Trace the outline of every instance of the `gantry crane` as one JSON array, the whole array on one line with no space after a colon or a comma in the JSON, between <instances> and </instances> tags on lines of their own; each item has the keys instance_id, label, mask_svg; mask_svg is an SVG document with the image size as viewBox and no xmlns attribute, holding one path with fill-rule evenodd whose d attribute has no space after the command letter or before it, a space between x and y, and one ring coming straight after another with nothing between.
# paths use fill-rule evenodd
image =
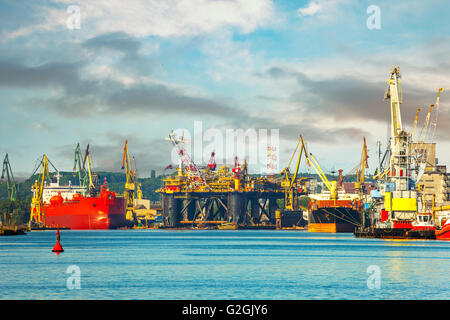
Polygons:
<instances>
[{"instance_id":1,"label":"gantry crane","mask_svg":"<svg viewBox=\"0 0 450 320\"><path fill-rule=\"evenodd\" d=\"M91 162L90 156L90 152L89 148L90 146L88 143L85 153L85 157L84 155L82 170L86 170L84 171L87 172L88 182L88 187L89 195L93 197L95 197L98 193L97 183L98 177L96 173L94 173L93 166ZM87 164L87 169L86 167Z\"/></svg>"},{"instance_id":2,"label":"gantry crane","mask_svg":"<svg viewBox=\"0 0 450 320\"><path fill-rule=\"evenodd\" d=\"M280 172L280 175L284 175L281 185L285 191L285 209L293 211L298 209L298 193L297 180L299 168L303 152L307 157L307 152L305 143L301 135L300 136L297 145L289 161L287 166ZM293 174L290 173L290 166L299 146L300 148L295 170Z\"/></svg>"},{"instance_id":3,"label":"gantry crane","mask_svg":"<svg viewBox=\"0 0 450 320\"><path fill-rule=\"evenodd\" d=\"M171 141L177 152L180 158L180 162L179 166L177 170L180 176L183 172L183 166L186 171L187 177L190 183L191 189L199 189L204 188L208 190L212 190L211 189L202 173L197 166L191 159L189 155L186 151L184 145L185 143L184 134L178 139L172 129L167 139Z\"/></svg>"},{"instance_id":4,"label":"gantry crane","mask_svg":"<svg viewBox=\"0 0 450 320\"><path fill-rule=\"evenodd\" d=\"M125 142L123 154L122 170L126 169L125 170L126 176L126 180L124 194L124 198L126 199L127 205L126 211L127 211L126 218L130 220L136 221L134 202L136 195L137 190L136 181L136 172L131 166L129 154L128 150L127 139Z\"/></svg>"},{"instance_id":5,"label":"gantry crane","mask_svg":"<svg viewBox=\"0 0 450 320\"><path fill-rule=\"evenodd\" d=\"M388 82L388 87L385 93L384 99L390 99L391 111L391 118L392 124L391 128L392 130L391 134L395 143L395 139L402 130L402 122L400 108L400 104L402 104L401 76L399 67L396 67L391 70L390 75Z\"/></svg>"},{"instance_id":6,"label":"gantry crane","mask_svg":"<svg viewBox=\"0 0 450 320\"><path fill-rule=\"evenodd\" d=\"M309 156L306 152L307 165L312 166L324 184L330 192L330 199L335 201L338 197L337 186L337 181L329 181L321 168L317 161L312 154L313 153L309 153Z\"/></svg>"},{"instance_id":7,"label":"gantry crane","mask_svg":"<svg viewBox=\"0 0 450 320\"><path fill-rule=\"evenodd\" d=\"M365 137L363 137L363 145L360 162L356 171L356 176L355 189L360 196L361 200L363 196L365 191L365 184L364 180L365 176L365 171L368 167L368 155L366 141Z\"/></svg>"},{"instance_id":8,"label":"gantry crane","mask_svg":"<svg viewBox=\"0 0 450 320\"><path fill-rule=\"evenodd\" d=\"M79 142L75 150L73 171L77 170L78 176L79 186L82 186L87 188L89 184L89 179L88 175L86 171L83 167L83 159L80 147L80 146Z\"/></svg>"},{"instance_id":9,"label":"gantry crane","mask_svg":"<svg viewBox=\"0 0 450 320\"><path fill-rule=\"evenodd\" d=\"M18 195L18 186L14 178L9 160L8 155L7 153L6 155L3 162L3 168L1 177L0 182L2 184L5 179L5 174L6 176L6 184L8 193L8 197L11 201L15 201L17 199Z\"/></svg>"},{"instance_id":10,"label":"gantry crane","mask_svg":"<svg viewBox=\"0 0 450 320\"><path fill-rule=\"evenodd\" d=\"M31 177L33 177L39 169L39 177L32 186L33 196L31 204L31 208L29 226L30 228L35 226L40 227L45 227L45 213L43 200L43 196L45 181L46 179L50 180L49 168L49 164L51 165L58 176L58 171L51 162L50 162L47 157L45 153L40 162L34 171Z\"/></svg>"},{"instance_id":11,"label":"gantry crane","mask_svg":"<svg viewBox=\"0 0 450 320\"><path fill-rule=\"evenodd\" d=\"M137 199L142 199L143 197L142 187L142 183L139 181L139 177L138 172L136 165L135 157L133 155L133 161L135 174L136 186L136 193Z\"/></svg>"}]
</instances>

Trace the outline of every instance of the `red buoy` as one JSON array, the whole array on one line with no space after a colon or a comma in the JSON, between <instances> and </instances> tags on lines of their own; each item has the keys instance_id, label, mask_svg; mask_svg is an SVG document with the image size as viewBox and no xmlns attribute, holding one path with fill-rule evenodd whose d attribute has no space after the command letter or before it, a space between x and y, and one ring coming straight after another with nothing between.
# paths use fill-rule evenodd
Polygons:
<instances>
[{"instance_id":1,"label":"red buoy","mask_svg":"<svg viewBox=\"0 0 450 320\"><path fill-rule=\"evenodd\" d=\"M57 241L54 247L53 248L52 252L64 252L64 250L61 245L60 242L60 235L59 228L58 226L57 231L56 237Z\"/></svg>"}]
</instances>

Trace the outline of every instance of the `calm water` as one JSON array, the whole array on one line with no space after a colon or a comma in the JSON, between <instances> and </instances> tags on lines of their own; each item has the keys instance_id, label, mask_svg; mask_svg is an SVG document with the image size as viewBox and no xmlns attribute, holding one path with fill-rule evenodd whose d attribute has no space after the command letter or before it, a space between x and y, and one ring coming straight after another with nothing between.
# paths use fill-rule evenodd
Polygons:
<instances>
[{"instance_id":1,"label":"calm water","mask_svg":"<svg viewBox=\"0 0 450 320\"><path fill-rule=\"evenodd\" d=\"M0 299L449 299L450 242L436 241L401 241L366 239L356 239L350 234L321 234L302 231L244 231L222 230L202 231L128 230L105 231L61 231L61 243L66 251L57 257L51 250L55 242L55 231L33 232L23 236L0 237ZM68 290L66 283L70 274L65 272L70 265L78 265L81 271L81 289ZM367 283L368 276L367 269L370 265L379 266L381 273L381 289L369 289Z\"/></svg>"}]
</instances>

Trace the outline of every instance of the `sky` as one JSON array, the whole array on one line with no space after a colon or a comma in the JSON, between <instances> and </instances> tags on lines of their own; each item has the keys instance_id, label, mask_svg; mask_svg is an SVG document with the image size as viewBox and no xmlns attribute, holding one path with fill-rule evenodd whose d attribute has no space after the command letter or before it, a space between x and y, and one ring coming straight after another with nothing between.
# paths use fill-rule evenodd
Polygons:
<instances>
[{"instance_id":1,"label":"sky","mask_svg":"<svg viewBox=\"0 0 450 320\"><path fill-rule=\"evenodd\" d=\"M403 91L402 118L404 127L410 130L417 108L422 107L417 127L419 132L430 104L435 102L438 89L443 86L439 108L434 110L431 119L437 119L437 128L428 138L437 143L437 156L441 164L450 164L450 22L450 7L446 1L367 1L221 0L107 1L73 0L31 1L1 0L0 5L0 105L2 124L0 128L0 157L8 153L15 176L29 177L44 152L60 171L72 171L76 144L89 145L96 170L120 171L124 143L127 138L130 153L134 156L141 177L149 176L152 169L160 173L173 161L171 142L166 139L171 130L193 136L186 141L191 147L194 142L194 127L200 123L204 133L222 135L225 140L215 145L203 135L204 155L196 163L206 165L211 150L215 150L218 162L234 163L233 156L223 151L231 143L225 138L227 130L255 132L278 130L278 141L273 142L278 154L279 170L287 164L301 134L325 171L342 168L346 175L360 162L363 137L368 141L370 172L374 171L377 162L376 141L386 147L390 115L388 101L383 100L390 69L396 66L401 67ZM266 148L247 140L245 151L235 150L241 161ZM257 163L249 163L249 172L260 173L266 167L267 156L259 156Z\"/></svg>"}]
</instances>

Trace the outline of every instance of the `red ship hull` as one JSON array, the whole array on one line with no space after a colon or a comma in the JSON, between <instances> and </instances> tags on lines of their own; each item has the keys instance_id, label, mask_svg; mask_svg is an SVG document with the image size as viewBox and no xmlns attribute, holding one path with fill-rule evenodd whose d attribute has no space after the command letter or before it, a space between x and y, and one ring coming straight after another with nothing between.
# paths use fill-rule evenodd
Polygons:
<instances>
[{"instance_id":1,"label":"red ship hull","mask_svg":"<svg viewBox=\"0 0 450 320\"><path fill-rule=\"evenodd\" d=\"M435 232L437 241L438 240L450 240L450 224L446 224L442 229L443 230L436 230Z\"/></svg>"},{"instance_id":2,"label":"red ship hull","mask_svg":"<svg viewBox=\"0 0 450 320\"><path fill-rule=\"evenodd\" d=\"M80 196L71 200L54 199L50 204L44 204L45 220L46 227L66 227L72 229L114 229L126 226L126 199L115 197L115 194L108 191L104 191L97 197L84 197Z\"/></svg>"}]
</instances>

